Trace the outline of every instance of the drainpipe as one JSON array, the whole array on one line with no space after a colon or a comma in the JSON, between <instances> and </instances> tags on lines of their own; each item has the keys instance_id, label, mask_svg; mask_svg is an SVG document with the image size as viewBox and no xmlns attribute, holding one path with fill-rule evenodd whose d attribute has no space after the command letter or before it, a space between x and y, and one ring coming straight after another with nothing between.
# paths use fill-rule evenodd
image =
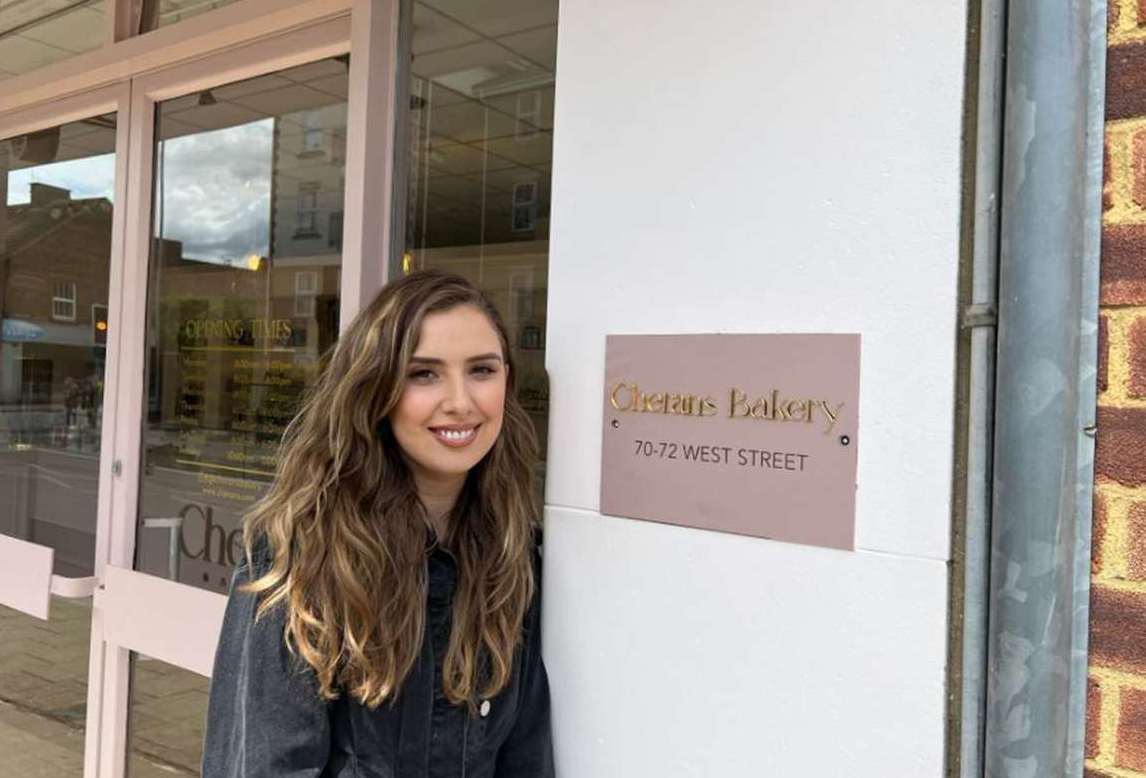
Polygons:
<instances>
[{"instance_id":1,"label":"drainpipe","mask_svg":"<svg viewBox=\"0 0 1146 778\"><path fill-rule=\"evenodd\" d=\"M1100 237L1106 8L1103 0L1010 0L1007 16L999 256L999 302L984 762L984 775L993 778L1082 776L1085 712L1091 509L1093 474L1099 241Z\"/></svg>"},{"instance_id":2,"label":"drainpipe","mask_svg":"<svg viewBox=\"0 0 1146 778\"><path fill-rule=\"evenodd\" d=\"M989 602L993 432L997 310L997 284L1002 134L1006 0L971 0L968 11L967 92L964 108L964 177L971 185L964 186L959 297L961 316L957 344L956 443L954 469L950 611L948 743L947 778L983 778Z\"/></svg>"}]
</instances>

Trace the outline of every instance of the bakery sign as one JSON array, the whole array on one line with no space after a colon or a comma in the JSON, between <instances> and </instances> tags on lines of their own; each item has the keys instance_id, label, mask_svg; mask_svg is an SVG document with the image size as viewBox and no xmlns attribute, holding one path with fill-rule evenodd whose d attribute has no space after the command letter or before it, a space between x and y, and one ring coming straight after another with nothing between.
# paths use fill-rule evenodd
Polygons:
<instances>
[{"instance_id":1,"label":"bakery sign","mask_svg":"<svg viewBox=\"0 0 1146 778\"><path fill-rule=\"evenodd\" d=\"M854 548L860 337L856 334L704 334L696 335L608 335L603 404L601 511L606 514L848 550Z\"/></svg>"}]
</instances>

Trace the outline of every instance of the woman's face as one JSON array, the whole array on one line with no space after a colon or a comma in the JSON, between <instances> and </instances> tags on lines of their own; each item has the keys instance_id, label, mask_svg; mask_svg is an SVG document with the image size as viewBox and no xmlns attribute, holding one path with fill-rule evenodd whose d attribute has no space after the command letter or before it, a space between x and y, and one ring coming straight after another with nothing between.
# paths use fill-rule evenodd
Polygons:
<instances>
[{"instance_id":1,"label":"woman's face","mask_svg":"<svg viewBox=\"0 0 1146 778\"><path fill-rule=\"evenodd\" d=\"M417 347L406 372L401 397L389 417L394 435L419 481L461 478L491 449L502 427L507 380L507 368L498 334L485 314L472 305L461 305L448 310L429 314L423 320Z\"/></svg>"}]
</instances>

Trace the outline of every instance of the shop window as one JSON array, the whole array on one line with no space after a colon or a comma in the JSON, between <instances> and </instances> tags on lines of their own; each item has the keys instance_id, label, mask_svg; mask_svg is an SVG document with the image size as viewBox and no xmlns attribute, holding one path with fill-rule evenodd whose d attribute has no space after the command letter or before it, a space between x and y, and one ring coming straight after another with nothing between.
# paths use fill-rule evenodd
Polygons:
<instances>
[{"instance_id":1,"label":"shop window","mask_svg":"<svg viewBox=\"0 0 1146 778\"><path fill-rule=\"evenodd\" d=\"M296 316L311 317L315 316L315 301L318 294L318 273L314 271L297 271L295 275L295 308L294 312Z\"/></svg>"},{"instance_id":2,"label":"shop window","mask_svg":"<svg viewBox=\"0 0 1146 778\"><path fill-rule=\"evenodd\" d=\"M324 132L322 129L314 128L304 130L303 139L303 153L319 153L323 150Z\"/></svg>"},{"instance_id":3,"label":"shop window","mask_svg":"<svg viewBox=\"0 0 1146 778\"><path fill-rule=\"evenodd\" d=\"M391 277L422 268L438 268L460 274L481 286L500 310L510 331L511 348L518 372L517 397L533 421L545 456L548 418L548 383L544 367L554 93L557 10L556 0L538 0L528 3L450 3L448 8L431 0L414 3L409 45L412 52L408 120L405 192L404 246L392 258Z\"/></svg>"},{"instance_id":4,"label":"shop window","mask_svg":"<svg viewBox=\"0 0 1146 778\"><path fill-rule=\"evenodd\" d=\"M67 321L71 322L76 320L76 284L71 282L54 283L52 302L52 318L61 321Z\"/></svg>"},{"instance_id":5,"label":"shop window","mask_svg":"<svg viewBox=\"0 0 1146 778\"><path fill-rule=\"evenodd\" d=\"M542 121L542 96L538 89L517 94L515 130L515 139L521 142L527 142L535 139Z\"/></svg>"},{"instance_id":6,"label":"shop window","mask_svg":"<svg viewBox=\"0 0 1146 778\"><path fill-rule=\"evenodd\" d=\"M537 185L534 181L515 184L512 197L512 228L514 232L533 231L536 226L537 202Z\"/></svg>"},{"instance_id":7,"label":"shop window","mask_svg":"<svg viewBox=\"0 0 1146 778\"><path fill-rule=\"evenodd\" d=\"M273 479L279 441L317 375L322 356L338 337L340 251L323 239L331 214L344 211L342 170L326 152L304 157L300 152L320 136L304 134L307 129L320 129L325 144L346 127L347 60L343 57L320 60L238 83L212 86L215 103L205 104L192 95L161 101L157 106L154 191L157 233L150 253L146 315L148 411L145 421L134 569L225 594L235 556L228 551L240 532L241 518ZM190 774L199 763L191 748L175 765ZM149 522L150 517L179 517L176 529ZM173 531L183 542L172 546ZM299 87L283 89L284 79Z\"/></svg>"},{"instance_id":8,"label":"shop window","mask_svg":"<svg viewBox=\"0 0 1146 778\"><path fill-rule=\"evenodd\" d=\"M294 238L300 238L319 237L317 230L318 182L306 182L299 185L299 192L297 198L297 218Z\"/></svg>"}]
</instances>

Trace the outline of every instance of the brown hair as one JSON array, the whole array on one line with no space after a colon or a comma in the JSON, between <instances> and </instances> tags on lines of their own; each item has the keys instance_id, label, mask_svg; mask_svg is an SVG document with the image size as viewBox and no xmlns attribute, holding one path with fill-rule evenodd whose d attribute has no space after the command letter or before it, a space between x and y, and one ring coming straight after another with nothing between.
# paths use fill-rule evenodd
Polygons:
<instances>
[{"instance_id":1,"label":"brown hair","mask_svg":"<svg viewBox=\"0 0 1146 778\"><path fill-rule=\"evenodd\" d=\"M515 375L505 327L494 305L465 278L436 271L418 271L385 286L336 342L321 375L283 436L275 479L268 492L245 516L244 539L249 560L263 538L269 548L270 568L247 587L261 596L259 615L280 604L287 609L285 640L315 672L321 694L329 700L343 690L370 708L394 698L421 651L425 617L427 516L386 418L401 397L406 372L426 314L473 305L486 315L499 336L508 373L503 426L490 452L471 470L451 516L448 543L459 565L451 634L443 666L443 689L451 703L475 705L475 697L490 698L507 685L523 619L535 588L532 560L533 536L538 520L532 478L537 459L537 443L532 423L513 393Z\"/></svg>"}]
</instances>

